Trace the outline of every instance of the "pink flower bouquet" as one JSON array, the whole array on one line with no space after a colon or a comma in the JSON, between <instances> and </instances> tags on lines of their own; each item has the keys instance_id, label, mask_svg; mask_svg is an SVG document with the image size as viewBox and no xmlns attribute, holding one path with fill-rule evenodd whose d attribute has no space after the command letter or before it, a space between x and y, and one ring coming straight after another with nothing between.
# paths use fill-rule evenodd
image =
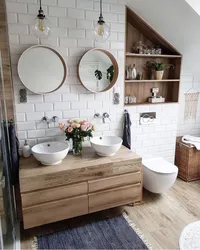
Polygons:
<instances>
[{"instance_id":1,"label":"pink flower bouquet","mask_svg":"<svg viewBox=\"0 0 200 250\"><path fill-rule=\"evenodd\" d=\"M82 142L83 142L85 137L93 137L92 132L95 131L95 127L89 122L85 120L80 121L78 120L67 120L67 125L63 123L61 123L59 124L59 128L65 132L67 139L68 140L72 139L73 141L73 153L77 155L81 153L82 149Z\"/></svg>"}]
</instances>

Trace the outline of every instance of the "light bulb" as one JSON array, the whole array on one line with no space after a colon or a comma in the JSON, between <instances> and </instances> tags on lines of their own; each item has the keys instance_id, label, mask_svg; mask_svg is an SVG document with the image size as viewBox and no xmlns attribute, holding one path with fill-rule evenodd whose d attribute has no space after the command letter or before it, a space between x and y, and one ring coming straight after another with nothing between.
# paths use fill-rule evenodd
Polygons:
<instances>
[{"instance_id":1,"label":"light bulb","mask_svg":"<svg viewBox=\"0 0 200 250\"><path fill-rule=\"evenodd\" d=\"M45 37L49 36L51 32L51 28L50 30L51 24L47 18L45 17L42 19L38 17L36 18L35 18L32 25L32 29L34 33L38 38Z\"/></svg>"},{"instance_id":2,"label":"light bulb","mask_svg":"<svg viewBox=\"0 0 200 250\"><path fill-rule=\"evenodd\" d=\"M39 31L43 32L45 29L44 19L38 19L38 27Z\"/></svg>"},{"instance_id":3,"label":"light bulb","mask_svg":"<svg viewBox=\"0 0 200 250\"><path fill-rule=\"evenodd\" d=\"M103 25L99 25L98 29L97 27L97 32L99 36L103 36L104 34L104 29Z\"/></svg>"},{"instance_id":4,"label":"light bulb","mask_svg":"<svg viewBox=\"0 0 200 250\"><path fill-rule=\"evenodd\" d=\"M97 22L97 24L96 24L94 32L95 36L95 40L98 42L104 42L109 38L110 34L110 29L108 25L104 22L101 23Z\"/></svg>"}]
</instances>

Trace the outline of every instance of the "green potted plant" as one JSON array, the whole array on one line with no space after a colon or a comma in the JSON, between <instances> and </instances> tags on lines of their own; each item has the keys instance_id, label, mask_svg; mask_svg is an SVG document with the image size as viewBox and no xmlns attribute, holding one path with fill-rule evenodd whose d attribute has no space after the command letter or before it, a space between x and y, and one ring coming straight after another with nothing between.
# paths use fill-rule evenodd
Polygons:
<instances>
[{"instance_id":1,"label":"green potted plant","mask_svg":"<svg viewBox=\"0 0 200 250\"><path fill-rule=\"evenodd\" d=\"M147 61L146 64L147 67L151 69L153 76L155 80L161 80L163 79L164 71L171 68L171 66L174 70L174 65L170 64L167 64L159 62L151 61Z\"/></svg>"}]
</instances>

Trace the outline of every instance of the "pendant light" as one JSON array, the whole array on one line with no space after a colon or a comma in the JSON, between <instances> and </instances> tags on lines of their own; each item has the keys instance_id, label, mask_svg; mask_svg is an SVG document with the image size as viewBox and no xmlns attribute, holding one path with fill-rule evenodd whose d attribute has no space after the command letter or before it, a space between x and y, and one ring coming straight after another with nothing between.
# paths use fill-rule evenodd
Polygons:
<instances>
[{"instance_id":1,"label":"pendant light","mask_svg":"<svg viewBox=\"0 0 200 250\"><path fill-rule=\"evenodd\" d=\"M94 33L95 35L95 40L98 42L104 42L109 38L110 34L110 29L108 25L107 25L103 19L102 10L102 0L100 0L100 14L99 19L95 27Z\"/></svg>"},{"instance_id":2,"label":"pendant light","mask_svg":"<svg viewBox=\"0 0 200 250\"><path fill-rule=\"evenodd\" d=\"M38 38L45 37L49 36L51 31L50 27L51 25L49 21L44 14L44 12L42 8L41 0L39 0L40 5L40 9L38 10L38 14L36 18L34 20L32 25L32 29L34 33Z\"/></svg>"}]
</instances>

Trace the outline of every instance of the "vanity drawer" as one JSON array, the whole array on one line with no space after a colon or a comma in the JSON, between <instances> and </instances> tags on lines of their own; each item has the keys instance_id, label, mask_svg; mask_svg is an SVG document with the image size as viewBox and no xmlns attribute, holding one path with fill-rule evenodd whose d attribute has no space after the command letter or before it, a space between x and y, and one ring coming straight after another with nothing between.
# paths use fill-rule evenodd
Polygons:
<instances>
[{"instance_id":1,"label":"vanity drawer","mask_svg":"<svg viewBox=\"0 0 200 250\"><path fill-rule=\"evenodd\" d=\"M97 180L90 181L88 182L89 186L88 185L89 191L89 193L113 188L123 186L134 184L141 182L141 172L138 171L138 172L126 174L110 177L106 178L102 178Z\"/></svg>"},{"instance_id":2,"label":"vanity drawer","mask_svg":"<svg viewBox=\"0 0 200 250\"><path fill-rule=\"evenodd\" d=\"M78 216L83 215L88 213L88 196L86 195L82 195L84 196L80 196L61 200L47 203L27 208L23 209L23 216L24 228L26 229L46 224Z\"/></svg>"},{"instance_id":3,"label":"vanity drawer","mask_svg":"<svg viewBox=\"0 0 200 250\"><path fill-rule=\"evenodd\" d=\"M83 183L79 183L72 185L61 186L59 187L47 189L35 191L36 192L23 193L21 194L22 200L22 208L27 207L51 201L78 196L82 195L87 194L88 189L88 185L87 182L81 182Z\"/></svg>"},{"instance_id":4,"label":"vanity drawer","mask_svg":"<svg viewBox=\"0 0 200 250\"><path fill-rule=\"evenodd\" d=\"M139 182L138 184L126 186L118 188L108 190L95 193L91 194L89 194L89 213L106 209L123 205L135 202L140 200L141 198L141 190L142 186Z\"/></svg>"}]
</instances>

